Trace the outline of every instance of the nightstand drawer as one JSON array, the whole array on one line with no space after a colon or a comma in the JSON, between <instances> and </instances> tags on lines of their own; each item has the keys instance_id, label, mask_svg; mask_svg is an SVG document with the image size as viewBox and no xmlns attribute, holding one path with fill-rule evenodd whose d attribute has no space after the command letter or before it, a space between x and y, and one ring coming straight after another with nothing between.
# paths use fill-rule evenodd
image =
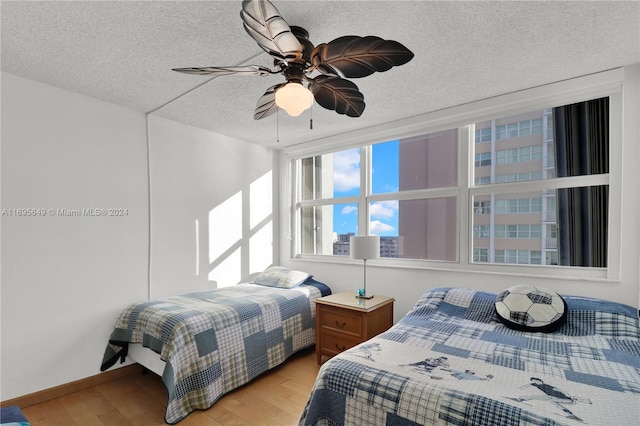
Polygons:
<instances>
[{"instance_id":1,"label":"nightstand drawer","mask_svg":"<svg viewBox=\"0 0 640 426\"><path fill-rule=\"evenodd\" d=\"M320 343L320 351L325 354L329 356L335 355L345 350L355 346L362 342L358 339L351 339L345 336L335 335L331 333L324 333Z\"/></svg>"},{"instance_id":2,"label":"nightstand drawer","mask_svg":"<svg viewBox=\"0 0 640 426\"><path fill-rule=\"evenodd\" d=\"M369 299L357 299L354 292L343 292L316 299L316 353L318 365L320 364L323 356L332 357L388 329L393 323L393 307L394 299L389 297L376 295Z\"/></svg>"},{"instance_id":3,"label":"nightstand drawer","mask_svg":"<svg viewBox=\"0 0 640 426\"><path fill-rule=\"evenodd\" d=\"M362 322L361 315L343 309L339 309L330 307L325 307L320 320L320 327L324 329L334 330L341 333L351 334L357 337L362 336Z\"/></svg>"}]
</instances>

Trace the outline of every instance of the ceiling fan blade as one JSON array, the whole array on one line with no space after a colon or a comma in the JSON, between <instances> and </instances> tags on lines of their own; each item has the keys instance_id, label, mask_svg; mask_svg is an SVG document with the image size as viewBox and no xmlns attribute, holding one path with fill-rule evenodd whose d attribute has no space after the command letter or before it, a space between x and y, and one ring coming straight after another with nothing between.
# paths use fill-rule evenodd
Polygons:
<instances>
[{"instance_id":1,"label":"ceiling fan blade","mask_svg":"<svg viewBox=\"0 0 640 426\"><path fill-rule=\"evenodd\" d=\"M281 16L279 12L273 4L266 0L243 0L240 14L245 30L258 44L261 48L274 57L287 61L300 61L303 53L303 48L287 23Z\"/></svg>"},{"instance_id":2,"label":"ceiling fan blade","mask_svg":"<svg viewBox=\"0 0 640 426\"><path fill-rule=\"evenodd\" d=\"M329 42L318 45L313 51L311 57L311 63L318 70L324 73L338 75L349 78L358 78L367 76L376 72L384 72L395 66L403 65L412 59L414 54L402 44L393 40L387 40L374 36L344 36Z\"/></svg>"},{"instance_id":3,"label":"ceiling fan blade","mask_svg":"<svg viewBox=\"0 0 640 426\"><path fill-rule=\"evenodd\" d=\"M334 110L340 114L345 114L351 117L360 117L365 108L364 97L355 84L345 79L335 76L325 75L321 75L309 81L309 87L319 105L330 110Z\"/></svg>"},{"instance_id":4,"label":"ceiling fan blade","mask_svg":"<svg viewBox=\"0 0 640 426\"><path fill-rule=\"evenodd\" d=\"M258 101L254 113L254 118L256 121L269 116L276 112L278 107L275 103L275 94L277 90L287 83L280 83L269 88Z\"/></svg>"},{"instance_id":5,"label":"ceiling fan blade","mask_svg":"<svg viewBox=\"0 0 640 426\"><path fill-rule=\"evenodd\" d=\"M268 68L256 65L251 65L247 66L240 66L218 67L203 67L181 68L174 68L173 71L195 75L216 75L218 76L235 74L248 76L274 74L281 72L279 71L274 71Z\"/></svg>"}]
</instances>

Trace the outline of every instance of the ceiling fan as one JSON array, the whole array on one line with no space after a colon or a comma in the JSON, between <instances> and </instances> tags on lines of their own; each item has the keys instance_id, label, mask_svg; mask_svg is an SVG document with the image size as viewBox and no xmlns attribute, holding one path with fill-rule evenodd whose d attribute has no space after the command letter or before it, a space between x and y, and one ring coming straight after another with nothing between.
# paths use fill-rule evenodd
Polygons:
<instances>
[{"instance_id":1,"label":"ceiling fan","mask_svg":"<svg viewBox=\"0 0 640 426\"><path fill-rule=\"evenodd\" d=\"M253 76L257 75L282 74L287 81L269 87L258 101L254 114L256 120L270 116L280 107L290 115L297 116L312 105L314 99L322 107L352 117L360 117L365 108L364 96L355 84L345 78L361 78L377 72L384 72L395 66L403 65L412 59L414 54L399 42L372 36L363 37L351 35L341 37L314 47L306 30L296 26L289 26L272 3L267 0L243 0L240 14L245 30L261 48L274 58L274 69L256 65L215 67L173 68L178 72L190 74L219 76L231 74Z\"/></svg>"}]
</instances>

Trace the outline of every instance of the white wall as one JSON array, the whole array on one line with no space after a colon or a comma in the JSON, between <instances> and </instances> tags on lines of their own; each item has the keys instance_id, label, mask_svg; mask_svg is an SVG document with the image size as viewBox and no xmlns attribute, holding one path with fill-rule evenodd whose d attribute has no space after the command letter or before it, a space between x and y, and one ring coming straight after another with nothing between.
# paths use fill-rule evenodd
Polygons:
<instances>
[{"instance_id":1,"label":"white wall","mask_svg":"<svg viewBox=\"0 0 640 426\"><path fill-rule=\"evenodd\" d=\"M158 117L149 117L151 188L151 298L232 285L251 273L261 271L274 262L273 232L274 216L273 188L278 174L273 172L277 157L271 149L233 139Z\"/></svg>"},{"instance_id":2,"label":"white wall","mask_svg":"<svg viewBox=\"0 0 640 426\"><path fill-rule=\"evenodd\" d=\"M108 337L117 315L129 301L146 298L147 281L148 205L147 187L145 119L144 114L2 73L2 209L7 209L2 217L1 328L1 401L97 374ZM10 217L10 208L54 209L127 208L127 215L118 217L59 217L48 212L44 217Z\"/></svg>"},{"instance_id":3,"label":"white wall","mask_svg":"<svg viewBox=\"0 0 640 426\"><path fill-rule=\"evenodd\" d=\"M3 73L2 78L2 190L1 209L35 208L47 211L45 217L1 217L1 312L0 401L10 399L98 374L107 340L119 313L128 305L141 300L231 284L272 264L278 252L276 246L278 204L274 199L278 180L277 157L272 150L177 123L137 112ZM53 216L48 209L123 208L128 212L122 217ZM196 219L200 226L196 237Z\"/></svg>"},{"instance_id":4,"label":"white wall","mask_svg":"<svg viewBox=\"0 0 640 426\"><path fill-rule=\"evenodd\" d=\"M613 239L614 248L620 251L621 267L619 281L589 280L527 276L518 276L513 274L470 271L447 271L406 267L386 267L383 260L367 261L367 287L370 292L394 297L396 301L395 320L400 319L426 290L436 287L467 287L497 292L518 283L537 284L553 288L560 293L594 297L624 303L636 307L640 306L640 272L638 266L640 262L640 194L638 190L640 183L640 131L639 127L640 107L640 65L635 65L624 69L623 108L622 164L611 164L612 169L622 170L622 184L612 183L611 192L621 191L622 204L620 241ZM282 234L280 259L283 265L312 273L319 280L331 286L334 291L355 291L362 279L362 262L355 262L348 259L333 261L290 259L289 222L284 215L281 219ZM281 153L281 193L286 194L285 180L287 163L285 155ZM281 211L286 212L289 207L287 197L281 196ZM448 111L440 111L441 115L446 116ZM340 138L336 138L336 143L341 144ZM617 216L609 220L618 220ZM353 133L350 137L357 138Z\"/></svg>"}]
</instances>

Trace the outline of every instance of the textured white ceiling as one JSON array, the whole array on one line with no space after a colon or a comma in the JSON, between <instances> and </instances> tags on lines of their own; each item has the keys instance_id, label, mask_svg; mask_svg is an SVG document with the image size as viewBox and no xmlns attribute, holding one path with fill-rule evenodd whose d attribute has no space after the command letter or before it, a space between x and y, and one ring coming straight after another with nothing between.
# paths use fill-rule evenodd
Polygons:
<instances>
[{"instance_id":1,"label":"textured white ceiling","mask_svg":"<svg viewBox=\"0 0 640 426\"><path fill-rule=\"evenodd\" d=\"M226 76L215 78L180 74L170 70L179 67L255 64L271 66L271 60L244 31L240 17L241 1L1 1L1 62L3 71L141 111L148 112L236 138L276 148L338 134L477 100L633 63L640 62L640 2L524 1L272 1L288 23L306 28L314 45L345 35L374 35L399 41L413 51L416 57L406 65L354 81L365 96L366 108L361 118L349 118L316 106L312 108L314 130L309 129L309 112L295 119L283 113L256 122L252 117L256 102L267 88L283 80L281 76L255 77ZM278 124L280 142L276 144L276 120Z\"/></svg>"}]
</instances>

